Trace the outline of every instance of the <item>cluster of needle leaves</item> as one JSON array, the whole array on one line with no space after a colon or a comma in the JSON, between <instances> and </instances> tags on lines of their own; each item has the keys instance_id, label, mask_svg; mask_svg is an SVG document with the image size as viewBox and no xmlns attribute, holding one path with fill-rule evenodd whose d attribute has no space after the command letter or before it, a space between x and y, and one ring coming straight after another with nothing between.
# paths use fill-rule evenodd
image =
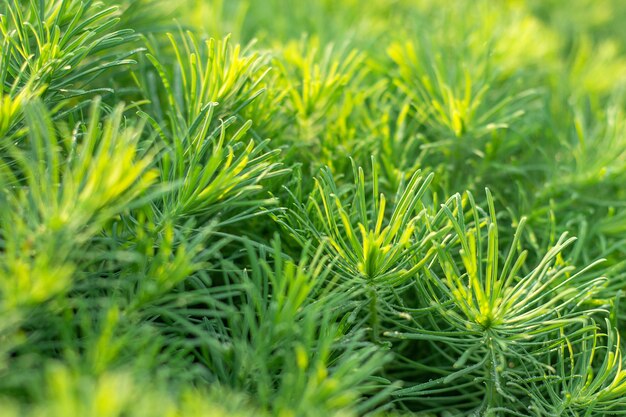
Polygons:
<instances>
[{"instance_id":1,"label":"cluster of needle leaves","mask_svg":"<svg viewBox=\"0 0 626 417\"><path fill-rule=\"evenodd\" d=\"M626 414L626 360L622 355L625 315L620 302L626 283L626 8L621 0L527 1L345 0L0 0L0 415L8 417L139 417L252 416L304 417L411 416L601 416Z\"/></svg>"}]
</instances>

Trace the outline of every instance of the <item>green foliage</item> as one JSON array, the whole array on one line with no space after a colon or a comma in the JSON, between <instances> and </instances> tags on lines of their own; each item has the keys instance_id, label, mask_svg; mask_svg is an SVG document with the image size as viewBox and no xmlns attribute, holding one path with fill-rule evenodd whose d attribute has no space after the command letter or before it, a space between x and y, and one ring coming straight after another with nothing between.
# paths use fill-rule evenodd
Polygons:
<instances>
[{"instance_id":1,"label":"green foliage","mask_svg":"<svg viewBox=\"0 0 626 417\"><path fill-rule=\"evenodd\" d=\"M121 108L119 108L101 125L98 104L94 105L87 125L78 127L69 138L58 139L46 109L38 102L32 102L24 110L29 132L29 149L10 148L6 151L12 163L4 170L2 181L4 187L2 221L3 254L2 259L2 304L6 309L26 304L42 302L67 286L75 269L73 258L84 256L85 246L104 225L137 203L156 178L156 171L149 169L153 159L138 149L139 130L135 128L121 128Z\"/></svg>"},{"instance_id":2,"label":"green foliage","mask_svg":"<svg viewBox=\"0 0 626 417\"><path fill-rule=\"evenodd\" d=\"M518 253L525 220L520 221L510 247L501 260L499 234L492 197L487 193L490 210L488 219L482 219L471 195L468 195L471 222L466 223L460 196L456 197L455 213L446 206L442 209L452 226L451 233L433 244L437 252L437 261L429 263L424 269L424 279L415 284L415 292L424 298L418 302L423 307L412 310L409 323L401 323L396 331L388 331L385 335L393 339L419 341L442 352L426 360L421 360L423 366L434 360L432 367L450 362L440 369L444 377L397 391L395 395L434 404L442 400L441 407L457 398L459 409L474 405L488 414L497 409L503 412L508 401L516 401L516 390L504 387L508 380L517 375L522 380L528 371L524 366L543 366L542 361L536 358L544 346L559 342L560 335L593 313L603 314L600 308L585 310L586 302L597 293L604 280L590 275L586 269L573 273L573 267L558 265L557 257L573 240L562 236L534 267L526 266L527 250ZM455 390L463 386L463 396L430 396ZM483 381L484 387L471 385L474 380Z\"/></svg>"},{"instance_id":3,"label":"green foliage","mask_svg":"<svg viewBox=\"0 0 626 417\"><path fill-rule=\"evenodd\" d=\"M117 50L119 46L132 44L134 38L132 28L116 28L120 18L117 6L108 6L96 1L81 2L70 0L43 2L20 2L16 0L3 0L0 27L2 34L2 63L0 67L3 93L12 96L41 97L50 108L61 104L74 110L88 105L90 96L112 93L111 89L97 83L97 79L110 69L126 66L136 61L129 59L136 51L127 49Z\"/></svg>"},{"instance_id":4,"label":"green foliage","mask_svg":"<svg viewBox=\"0 0 626 417\"><path fill-rule=\"evenodd\" d=\"M314 1L134 0L0 0L0 414L8 416L282 416L599 416L624 414L626 386L621 298L626 286L626 133L624 4L617 0L559 2L527 0L443 2L431 0Z\"/></svg>"},{"instance_id":5,"label":"green foliage","mask_svg":"<svg viewBox=\"0 0 626 417\"><path fill-rule=\"evenodd\" d=\"M421 252L420 247L426 242L427 236L416 236L416 226L425 211L420 211L421 201L432 179L432 174L424 179L418 170L403 189L399 189L394 200L395 204L391 212L386 206L386 198L384 194L379 194L377 167L373 165L373 181L371 195L365 191L365 176L362 168L354 169L355 185L342 193L328 169L322 171L306 207L300 206L293 215L287 214L286 219L296 218L298 223L289 229L300 245L304 245L311 239L319 244L328 243L328 251L337 261L342 272L353 279L359 277L369 284L389 288L402 284L413 277L425 262L429 260L429 256L424 257L422 261L412 266L412 262ZM415 240L419 245L412 244ZM368 203L373 201L373 207ZM390 218L385 217L390 212Z\"/></svg>"},{"instance_id":6,"label":"green foliage","mask_svg":"<svg viewBox=\"0 0 626 417\"><path fill-rule=\"evenodd\" d=\"M550 360L545 362L552 364L553 370L550 374L539 375L521 382L523 389L528 390L533 400L529 408L531 415L579 415L583 413L587 415L595 415L618 414L624 407L624 391L626 387L625 375L622 369L622 357L619 336L616 330L607 319L605 334L594 330L575 340L565 336L566 343L552 349L549 353Z\"/></svg>"}]
</instances>

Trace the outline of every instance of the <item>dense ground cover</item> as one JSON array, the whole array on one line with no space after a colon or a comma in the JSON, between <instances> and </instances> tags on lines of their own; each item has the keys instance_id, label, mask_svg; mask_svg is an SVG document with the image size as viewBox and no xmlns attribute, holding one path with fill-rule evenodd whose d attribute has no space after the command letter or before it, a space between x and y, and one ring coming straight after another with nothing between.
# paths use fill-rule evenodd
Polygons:
<instances>
[{"instance_id":1,"label":"dense ground cover","mask_svg":"<svg viewBox=\"0 0 626 417\"><path fill-rule=\"evenodd\" d=\"M619 300L626 285L626 25L626 4L620 0L573 1L299 0L1 0L0 13L0 415L68 417L315 416L601 416L626 413L626 374L621 349L625 316Z\"/></svg>"}]
</instances>

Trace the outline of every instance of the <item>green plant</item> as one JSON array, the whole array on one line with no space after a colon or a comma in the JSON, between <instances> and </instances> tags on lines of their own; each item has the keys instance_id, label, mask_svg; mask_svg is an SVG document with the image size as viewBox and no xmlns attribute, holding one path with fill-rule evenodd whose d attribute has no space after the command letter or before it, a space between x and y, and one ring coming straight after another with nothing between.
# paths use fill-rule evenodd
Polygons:
<instances>
[{"instance_id":1,"label":"green plant","mask_svg":"<svg viewBox=\"0 0 626 417\"><path fill-rule=\"evenodd\" d=\"M334 0L303 3L296 0L185 0L0 0L0 414L14 417L232 416L600 416L624 414L623 313L620 302L626 286L625 128L623 2L575 0L566 6L553 1Z\"/></svg>"}]
</instances>

